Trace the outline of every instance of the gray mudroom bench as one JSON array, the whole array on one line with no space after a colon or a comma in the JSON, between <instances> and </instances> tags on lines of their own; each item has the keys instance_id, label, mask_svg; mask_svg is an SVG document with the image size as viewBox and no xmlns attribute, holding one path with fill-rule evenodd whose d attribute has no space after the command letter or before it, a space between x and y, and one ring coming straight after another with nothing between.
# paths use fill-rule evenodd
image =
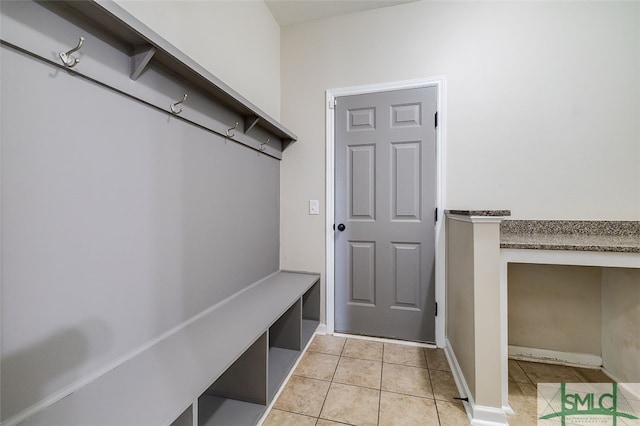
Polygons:
<instances>
[{"instance_id":1,"label":"gray mudroom bench","mask_svg":"<svg viewBox=\"0 0 640 426\"><path fill-rule=\"evenodd\" d=\"M199 315L183 327L125 363L25 421L23 425L170 425L174 426L209 425L249 425L257 423L319 324L320 291L318 274L278 271Z\"/></svg>"},{"instance_id":2,"label":"gray mudroom bench","mask_svg":"<svg viewBox=\"0 0 640 426\"><path fill-rule=\"evenodd\" d=\"M2 425L116 425L120 426L249 425L258 422L320 323L320 274L279 269L279 164L284 150L297 136L110 0L0 2L2 70L2 234L3 262L2 381Z\"/></svg>"}]
</instances>

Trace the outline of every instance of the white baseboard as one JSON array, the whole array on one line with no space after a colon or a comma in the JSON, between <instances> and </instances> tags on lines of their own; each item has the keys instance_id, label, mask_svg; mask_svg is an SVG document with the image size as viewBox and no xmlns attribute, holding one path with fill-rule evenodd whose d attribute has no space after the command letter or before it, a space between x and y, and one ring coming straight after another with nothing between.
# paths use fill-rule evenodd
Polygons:
<instances>
[{"instance_id":1,"label":"white baseboard","mask_svg":"<svg viewBox=\"0 0 640 426\"><path fill-rule=\"evenodd\" d=\"M622 381L621 379L613 374L608 370L602 366L601 371L618 384L618 387L622 389L626 394L632 397L636 400L640 400L640 383L630 383Z\"/></svg>"},{"instance_id":2,"label":"white baseboard","mask_svg":"<svg viewBox=\"0 0 640 426\"><path fill-rule=\"evenodd\" d=\"M508 345L508 354L510 358L526 361L532 361L544 363L549 363L592 368L598 368L602 366L602 358L596 355L581 353L564 352L551 350Z\"/></svg>"},{"instance_id":3,"label":"white baseboard","mask_svg":"<svg viewBox=\"0 0 640 426\"><path fill-rule=\"evenodd\" d=\"M323 334L323 335L327 333L327 327L326 323L320 323L316 330L316 334Z\"/></svg>"},{"instance_id":4,"label":"white baseboard","mask_svg":"<svg viewBox=\"0 0 640 426\"><path fill-rule=\"evenodd\" d=\"M450 341L446 338L445 354L449 363L457 387L461 397L468 397L468 402L462 401L471 424L479 426L503 426L508 424L505 412L502 408L482 406L475 403L451 345Z\"/></svg>"}]
</instances>

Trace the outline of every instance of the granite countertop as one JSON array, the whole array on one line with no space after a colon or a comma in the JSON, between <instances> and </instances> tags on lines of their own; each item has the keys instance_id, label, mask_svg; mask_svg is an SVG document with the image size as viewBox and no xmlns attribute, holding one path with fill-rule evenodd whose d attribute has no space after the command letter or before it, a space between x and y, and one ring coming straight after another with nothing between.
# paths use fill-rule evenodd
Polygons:
<instances>
[{"instance_id":1,"label":"granite countertop","mask_svg":"<svg viewBox=\"0 0 640 426\"><path fill-rule=\"evenodd\" d=\"M511 214L510 210L445 210L445 213L453 215L466 216L478 216L493 217L510 216Z\"/></svg>"},{"instance_id":2,"label":"granite countertop","mask_svg":"<svg viewBox=\"0 0 640 426\"><path fill-rule=\"evenodd\" d=\"M544 221L522 220L506 220L501 223L501 248L559 250L635 253L640 253L640 221Z\"/></svg>"}]
</instances>

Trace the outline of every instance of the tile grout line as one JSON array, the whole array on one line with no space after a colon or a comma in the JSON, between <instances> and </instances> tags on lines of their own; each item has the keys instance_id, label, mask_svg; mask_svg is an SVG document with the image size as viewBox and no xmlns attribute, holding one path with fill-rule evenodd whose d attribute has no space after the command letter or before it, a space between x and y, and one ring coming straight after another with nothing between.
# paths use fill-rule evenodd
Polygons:
<instances>
[{"instance_id":1,"label":"tile grout line","mask_svg":"<svg viewBox=\"0 0 640 426\"><path fill-rule=\"evenodd\" d=\"M537 383L534 382L524 368L521 366L519 361L515 359L513 359L525 375L530 382L532 384L537 387Z\"/></svg>"},{"instance_id":2,"label":"tile grout line","mask_svg":"<svg viewBox=\"0 0 640 426\"><path fill-rule=\"evenodd\" d=\"M379 399L378 404L377 421L377 425L381 424L380 423L381 402L382 386L383 375L384 367L384 355L386 343L383 343L382 350L381 368L380 373L380 380Z\"/></svg>"},{"instance_id":3,"label":"tile grout line","mask_svg":"<svg viewBox=\"0 0 640 426\"><path fill-rule=\"evenodd\" d=\"M327 391L327 393L324 398L320 411L316 420L316 425L318 422L321 418L322 411L324 407L333 383L333 380L337 371L337 369L340 363L340 359L342 358L342 353L344 352L344 348L348 339L346 338L339 355L338 356L338 361L335 368L330 381L329 382L329 388Z\"/></svg>"},{"instance_id":4,"label":"tile grout line","mask_svg":"<svg viewBox=\"0 0 640 426\"><path fill-rule=\"evenodd\" d=\"M427 370L429 375L429 379L431 387L433 398L435 408L438 421L438 424L441 425L441 422L439 410L436 398L435 397L435 393L433 384L433 380L431 378L431 369L429 368L428 359L425 348L424 350L423 348L423 353L427 366Z\"/></svg>"}]
</instances>

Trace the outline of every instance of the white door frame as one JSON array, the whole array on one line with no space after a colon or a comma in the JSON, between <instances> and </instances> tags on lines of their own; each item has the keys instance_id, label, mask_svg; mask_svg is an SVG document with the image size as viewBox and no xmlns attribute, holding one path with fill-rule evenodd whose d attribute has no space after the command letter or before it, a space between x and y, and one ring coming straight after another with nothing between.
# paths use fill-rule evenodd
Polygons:
<instances>
[{"instance_id":1,"label":"white door frame","mask_svg":"<svg viewBox=\"0 0 640 426\"><path fill-rule=\"evenodd\" d=\"M445 285L445 243L444 234L445 230L444 221L445 192L446 136L446 76L437 77L378 84L341 88L330 89L326 91L326 220L325 228L326 232L326 269L325 274L326 290L325 309L326 319L326 333L333 334L335 330L335 294L334 233L333 227L335 214L334 198L335 194L335 183L334 179L335 169L335 140L334 102L336 97L426 87L437 87L437 96L438 125L436 129L437 169L437 196L436 205L438 209L435 235L436 241L435 255L436 259L435 270L435 300L438 305L438 313L435 323L436 346L445 347L445 320L446 316Z\"/></svg>"}]
</instances>

